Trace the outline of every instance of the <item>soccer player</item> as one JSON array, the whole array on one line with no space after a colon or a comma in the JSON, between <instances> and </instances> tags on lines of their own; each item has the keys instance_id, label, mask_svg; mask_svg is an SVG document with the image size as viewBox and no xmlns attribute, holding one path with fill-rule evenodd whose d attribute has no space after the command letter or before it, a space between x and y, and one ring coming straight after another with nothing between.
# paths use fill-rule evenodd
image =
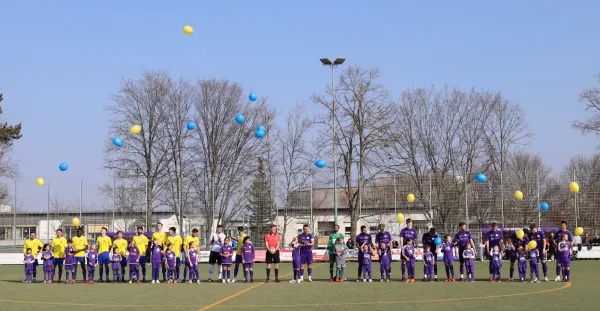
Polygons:
<instances>
[{"instance_id":1,"label":"soccer player","mask_svg":"<svg viewBox=\"0 0 600 311\"><path fill-rule=\"evenodd\" d=\"M499 246L497 244L492 250L491 254L490 255L490 259L492 262L492 279L496 282L501 282L502 259L502 253Z\"/></svg>"},{"instance_id":2,"label":"soccer player","mask_svg":"<svg viewBox=\"0 0 600 311\"><path fill-rule=\"evenodd\" d=\"M122 257L119 253L119 248L115 247L114 246L112 255L110 259L111 261L111 267L113 271L113 282L117 283L120 282L124 281L124 277L122 273L121 267ZM108 275L107 277L107 283L108 281Z\"/></svg>"},{"instance_id":3,"label":"soccer player","mask_svg":"<svg viewBox=\"0 0 600 311\"><path fill-rule=\"evenodd\" d=\"M336 282L344 282L344 274L346 266L345 262L346 260L347 251L346 247L344 243L344 238L339 236L335 242L334 247L335 251L336 271L337 269L336 278ZM382 276L383 278L383 271Z\"/></svg>"},{"instance_id":4,"label":"soccer player","mask_svg":"<svg viewBox=\"0 0 600 311\"><path fill-rule=\"evenodd\" d=\"M467 244L464 251L463 252L463 258L465 258L465 262L467 278L466 278L465 282L475 282L474 271L474 261L475 257L473 249L472 249L470 244ZM492 261L491 254L490 256L490 261Z\"/></svg>"},{"instance_id":5,"label":"soccer player","mask_svg":"<svg viewBox=\"0 0 600 311\"><path fill-rule=\"evenodd\" d=\"M534 240L537 244L536 248L538 251L537 257L535 259L535 265L536 269L538 269L538 258L541 262L545 281L548 281L547 275L546 252L546 245L545 235L543 231L539 230L535 224L530 224L530 231L527 238L531 241ZM531 260L531 265L534 265L534 260ZM538 280L539 283L539 270L538 273Z\"/></svg>"},{"instance_id":6,"label":"soccer player","mask_svg":"<svg viewBox=\"0 0 600 311\"><path fill-rule=\"evenodd\" d=\"M31 248L27 248L25 253L24 255L24 259L23 263L25 264L24 268L25 276L25 283L32 283L34 266L33 262L34 262L35 258L32 254L32 250Z\"/></svg>"},{"instance_id":7,"label":"soccer player","mask_svg":"<svg viewBox=\"0 0 600 311\"><path fill-rule=\"evenodd\" d=\"M231 270L230 272L232 261L232 257L234 253L234 250L230 243L231 242L229 238L225 238L223 247L222 245L220 251L222 270L223 272L222 283L231 283L230 276L231 278Z\"/></svg>"},{"instance_id":8,"label":"soccer player","mask_svg":"<svg viewBox=\"0 0 600 311\"><path fill-rule=\"evenodd\" d=\"M445 282L455 282L455 277L453 265L455 255L457 250L454 243L452 241L452 237L446 234L445 239L446 242L442 244L441 248L443 256L443 260L445 268L447 278L446 278Z\"/></svg>"},{"instance_id":9,"label":"soccer player","mask_svg":"<svg viewBox=\"0 0 600 311\"><path fill-rule=\"evenodd\" d=\"M340 227L337 223L334 226L334 233L329 234L329 238L327 247L329 263L330 278L330 282L334 282L334 267L336 264L336 250L335 245L338 238L344 238L344 234L339 232Z\"/></svg>"},{"instance_id":10,"label":"soccer player","mask_svg":"<svg viewBox=\"0 0 600 311\"><path fill-rule=\"evenodd\" d=\"M216 228L216 232L211 234L209 242L210 248L211 246L211 251L209 255L209 277L208 282L212 282L212 279L214 271L214 266L217 262L219 271L218 274L218 281L221 281L222 272L221 269L221 258L220 254L221 248L225 239L225 234L221 231L223 231L223 227L219 224Z\"/></svg>"},{"instance_id":11,"label":"soccer player","mask_svg":"<svg viewBox=\"0 0 600 311\"><path fill-rule=\"evenodd\" d=\"M38 252L42 249L43 245L41 241L36 238L36 233L32 232L29 239L24 242L23 253L27 255L27 249L31 249L31 254L34 258L31 264L32 279L31 280L32 282L36 282L37 269L38 263L37 258ZM66 246L66 240L65 243Z\"/></svg>"},{"instance_id":12,"label":"soccer player","mask_svg":"<svg viewBox=\"0 0 600 311\"><path fill-rule=\"evenodd\" d=\"M131 242L128 246L128 253L127 260L130 268L129 277L129 283L131 284L133 280L137 281L137 284L140 284L139 275L139 266L140 252L134 242Z\"/></svg>"},{"instance_id":13,"label":"soccer player","mask_svg":"<svg viewBox=\"0 0 600 311\"><path fill-rule=\"evenodd\" d=\"M514 250L518 251L520 245L524 250L526 247L529 240L526 234L525 236L524 234L523 239L519 239L516 234L516 232L514 232L511 237L512 243ZM519 260L519 264L521 263L520 258L517 252L513 251L509 256L510 262L510 281L512 281L514 272L515 261ZM525 265L525 270L526 268L526 263ZM519 274L521 274L520 271Z\"/></svg>"},{"instance_id":14,"label":"soccer player","mask_svg":"<svg viewBox=\"0 0 600 311\"><path fill-rule=\"evenodd\" d=\"M158 241L159 244L162 248L162 255L164 255L167 249L166 244L167 246L167 234L164 232L162 232L163 226L162 222L161 224L159 221L156 225L157 229L157 231L152 234L152 240L154 241ZM165 261L161 261L162 270L163 282L166 282L166 268Z\"/></svg>"},{"instance_id":15,"label":"soccer player","mask_svg":"<svg viewBox=\"0 0 600 311\"><path fill-rule=\"evenodd\" d=\"M96 251L96 246L92 245L91 249L87 254L87 267L89 278L90 279L89 284L94 284L94 273L97 265L98 255Z\"/></svg>"},{"instance_id":16,"label":"soccer player","mask_svg":"<svg viewBox=\"0 0 600 311\"><path fill-rule=\"evenodd\" d=\"M413 227L413 222L411 218L407 218L409 219L406 219L406 227L401 230L400 235L400 248L402 249L407 245L406 241L409 240L416 241L417 236L417 232ZM407 262L403 259L401 265L402 277L402 281L406 280L405 279L405 274L406 266Z\"/></svg>"},{"instance_id":17,"label":"soccer player","mask_svg":"<svg viewBox=\"0 0 600 311\"><path fill-rule=\"evenodd\" d=\"M437 262L438 248L435 243L435 239L439 237L439 236L436 232L435 228L430 228L429 232L424 233L422 237L422 243L424 247L425 247L429 246L430 250L430 251L433 255L434 260L433 263L433 272L436 283L438 280L438 275L437 277L438 269Z\"/></svg>"},{"instance_id":18,"label":"soccer player","mask_svg":"<svg viewBox=\"0 0 600 311\"><path fill-rule=\"evenodd\" d=\"M196 250L196 245L195 241L190 241L187 245L188 250L186 253L186 259L190 266L189 269L189 284L192 284L194 281L200 284L199 273L198 269L199 255L197 248Z\"/></svg>"},{"instance_id":19,"label":"soccer player","mask_svg":"<svg viewBox=\"0 0 600 311\"><path fill-rule=\"evenodd\" d=\"M117 248L120 256L121 256L121 261L120 265L121 271L120 275L122 276L121 282L125 283L124 276L126 275L125 272L128 262L127 254L128 244L127 240L123 239L123 232L121 231L117 231L117 237L112 243L113 248Z\"/></svg>"},{"instance_id":20,"label":"soccer player","mask_svg":"<svg viewBox=\"0 0 600 311\"><path fill-rule=\"evenodd\" d=\"M380 242L378 246L378 251L380 267L380 271L381 277L380 282L383 282L385 280L390 283L391 277L391 266L390 268L391 260L391 250L384 242Z\"/></svg>"},{"instance_id":21,"label":"soccer player","mask_svg":"<svg viewBox=\"0 0 600 311\"><path fill-rule=\"evenodd\" d=\"M493 222L491 225L491 229L486 234L486 250L490 258L489 265L489 273L490 275L489 280L490 282L494 281L493 262L491 254L491 250L496 246L500 247L503 243L503 235L502 231L497 228L497 223Z\"/></svg>"},{"instance_id":22,"label":"soccer player","mask_svg":"<svg viewBox=\"0 0 600 311\"><path fill-rule=\"evenodd\" d=\"M279 232L278 234L276 225L272 224L270 227L270 231L264 236L265 244L267 248L266 257L266 278L265 282L269 282L270 278L271 264L274 264L275 270L275 282L280 282L278 278L278 266L280 262L280 242L281 238Z\"/></svg>"},{"instance_id":23,"label":"soccer player","mask_svg":"<svg viewBox=\"0 0 600 311\"><path fill-rule=\"evenodd\" d=\"M557 246L559 242L563 241L563 235L566 235L568 238L568 242L571 242L571 253L574 246L573 241L573 236L571 232L567 228L567 221L561 221L560 229L554 234L554 241ZM555 281L560 281L562 266L561 259L565 257L556 256L556 277ZM544 270L547 270L545 262L546 262L546 257L543 257L542 263ZM546 248L544 244L544 251Z\"/></svg>"},{"instance_id":24,"label":"soccer player","mask_svg":"<svg viewBox=\"0 0 600 311\"><path fill-rule=\"evenodd\" d=\"M563 269L563 274L564 282L570 282L570 275L571 257L573 254L573 245L572 241L569 241L569 235L566 234L562 234L562 241L558 243L558 255L562 269Z\"/></svg>"},{"instance_id":25,"label":"soccer player","mask_svg":"<svg viewBox=\"0 0 600 311\"><path fill-rule=\"evenodd\" d=\"M149 241L143 232L143 229L140 225L137 229L137 236L133 236L133 241L138 249L140 253L139 263L141 270L142 278L142 282L145 283L146 281L146 266L147 260L146 253Z\"/></svg>"},{"instance_id":26,"label":"soccer player","mask_svg":"<svg viewBox=\"0 0 600 311\"><path fill-rule=\"evenodd\" d=\"M41 255L43 262L44 279L44 283L52 283L52 275L53 255L50 244L45 244L43 248L44 252Z\"/></svg>"},{"instance_id":27,"label":"soccer player","mask_svg":"<svg viewBox=\"0 0 600 311\"><path fill-rule=\"evenodd\" d=\"M530 282L532 283L536 282L538 283L540 282L539 278L539 274L538 259L540 257L540 253L539 248L534 248L536 249L530 249L528 252L528 259L530 262L530 272L531 278ZM536 277L534 279L534 272Z\"/></svg>"},{"instance_id":28,"label":"soccer player","mask_svg":"<svg viewBox=\"0 0 600 311\"><path fill-rule=\"evenodd\" d=\"M167 250L165 253L165 259L166 263L165 265L168 270L168 275L167 284L173 283L177 283L177 279L174 279L175 275L175 270L176 258L175 253L173 250L173 245L169 243L167 245Z\"/></svg>"},{"instance_id":29,"label":"soccer player","mask_svg":"<svg viewBox=\"0 0 600 311\"><path fill-rule=\"evenodd\" d=\"M459 226L459 231L455 234L454 241L456 243L456 247L458 247L458 251L460 267L460 275L461 273L460 281L464 281L464 273L465 261L463 256L463 252L467 244L471 245L476 257L475 244L470 233L466 227L466 223L460 221Z\"/></svg>"},{"instance_id":30,"label":"soccer player","mask_svg":"<svg viewBox=\"0 0 600 311\"><path fill-rule=\"evenodd\" d=\"M56 272L56 268L58 265L59 271L58 283L61 283L62 274L63 270L64 256L64 250L67 245L67 240L63 236L63 231L60 229L56 229L56 237L52 239L51 243L53 251L54 260L53 265L53 279Z\"/></svg>"},{"instance_id":31,"label":"soccer player","mask_svg":"<svg viewBox=\"0 0 600 311\"><path fill-rule=\"evenodd\" d=\"M382 254L385 256L389 256L389 258L384 258L382 267L382 257L379 258L380 265L380 269L383 267L388 276L388 282L391 275L391 246L392 238L390 233L385 230L385 224L379 224L379 231L375 237L375 244L379 249L384 246L385 250L383 253L379 251L379 254Z\"/></svg>"},{"instance_id":32,"label":"soccer player","mask_svg":"<svg viewBox=\"0 0 600 311\"><path fill-rule=\"evenodd\" d=\"M312 250L312 246L314 246L314 239L313 235L309 231L309 227L306 223L303 227L303 233L299 234L298 239L300 243L301 247L301 258L300 277L300 281L303 282L304 268L307 267L308 273L308 282L312 282L312 265L313 259Z\"/></svg>"},{"instance_id":33,"label":"soccer player","mask_svg":"<svg viewBox=\"0 0 600 311\"><path fill-rule=\"evenodd\" d=\"M190 262L189 252L190 250L190 243L194 244L194 248L197 252L200 249L199 244L199 231L196 227L192 229L192 234L184 239L183 246L184 244L185 257L186 255L185 261L185 265L183 277L183 281L185 284L186 280L186 276L188 275L188 271L190 271L189 274L190 272L189 280L191 281L192 280L191 273L192 262ZM199 278L195 279L199 281ZM196 265L196 270L197 268L197 263Z\"/></svg>"},{"instance_id":34,"label":"soccer player","mask_svg":"<svg viewBox=\"0 0 600 311\"><path fill-rule=\"evenodd\" d=\"M106 235L107 231L107 227L102 227L100 231L101 235L96 240L96 244L98 248L98 252L99 254L98 258L99 270L99 282L103 282L103 269L107 270L106 271L106 282L110 282L109 277L109 265L111 261L110 254L110 250L112 243L111 238Z\"/></svg>"},{"instance_id":35,"label":"soccer player","mask_svg":"<svg viewBox=\"0 0 600 311\"><path fill-rule=\"evenodd\" d=\"M297 236L292 239L290 246L292 249L292 261L293 275L293 279L289 281L291 282L289 283L300 283L299 276L299 271L301 259L300 249L300 245L298 241L298 237Z\"/></svg>"},{"instance_id":36,"label":"soccer player","mask_svg":"<svg viewBox=\"0 0 600 311\"><path fill-rule=\"evenodd\" d=\"M80 226L76 231L76 237L72 237L73 244L75 248L75 273L77 273L77 264L79 264L81 268L83 277L83 283L86 283L86 271L89 269L86 269L86 256L85 252L88 248L88 242L87 238L83 236L83 231Z\"/></svg>"},{"instance_id":37,"label":"soccer player","mask_svg":"<svg viewBox=\"0 0 600 311\"><path fill-rule=\"evenodd\" d=\"M245 236L243 240L238 244L242 244L242 261L244 272L244 283L248 283L248 279L252 284L254 275L253 270L255 255L255 250L249 236ZM247 278L249 273L250 279Z\"/></svg>"},{"instance_id":38,"label":"soccer player","mask_svg":"<svg viewBox=\"0 0 600 311\"><path fill-rule=\"evenodd\" d=\"M152 284L158 284L160 283L159 278L159 268L162 266L160 265L164 266L163 259L163 248L161 244L158 240L154 240L153 243L151 253L152 275Z\"/></svg>"},{"instance_id":39,"label":"soccer player","mask_svg":"<svg viewBox=\"0 0 600 311\"><path fill-rule=\"evenodd\" d=\"M362 261L363 273L362 271L363 278L363 282L367 282L367 277L368 275L368 281L372 283L372 257L373 253L371 248L369 244L364 244L362 248L363 258L362 256Z\"/></svg>"},{"instance_id":40,"label":"soccer player","mask_svg":"<svg viewBox=\"0 0 600 311\"><path fill-rule=\"evenodd\" d=\"M361 233L357 235L355 239L356 241L356 246L359 252L358 253L358 267L357 274L358 272L357 282L360 282L361 278L361 275L363 271L363 247L364 245L368 245L373 248L374 248L371 235L367 233L367 229L365 225L361 226Z\"/></svg>"},{"instance_id":41,"label":"soccer player","mask_svg":"<svg viewBox=\"0 0 600 311\"><path fill-rule=\"evenodd\" d=\"M415 278L415 250L413 246L412 245L412 239L407 239L403 242L406 243L403 249L402 250L402 256L404 259L405 264L406 262L406 266L408 277L405 282L409 282L413 283L416 281Z\"/></svg>"},{"instance_id":42,"label":"soccer player","mask_svg":"<svg viewBox=\"0 0 600 311\"><path fill-rule=\"evenodd\" d=\"M234 274L234 278L231 282L236 282L239 268L239 265L242 264L243 260L242 255L242 248L244 244L244 239L247 235L244 232L244 227L242 226L238 226L237 229L238 233L238 237L232 237L233 241L237 242L235 261Z\"/></svg>"},{"instance_id":43,"label":"soccer player","mask_svg":"<svg viewBox=\"0 0 600 311\"><path fill-rule=\"evenodd\" d=\"M75 268L76 264L75 259L75 250L72 239L69 239L67 242L68 244L64 251L64 256L65 276L65 283L69 284L73 284L75 283L76 275ZM69 280L69 272L71 272L72 280Z\"/></svg>"},{"instance_id":44,"label":"soccer player","mask_svg":"<svg viewBox=\"0 0 600 311\"><path fill-rule=\"evenodd\" d=\"M434 255L431 251L431 248L428 244L426 247L425 245L423 257L424 267L425 281L429 282L433 281L433 273L434 273L433 269L435 260ZM382 274L383 276L383 271Z\"/></svg>"},{"instance_id":45,"label":"soccer player","mask_svg":"<svg viewBox=\"0 0 600 311\"><path fill-rule=\"evenodd\" d=\"M518 263L519 277L521 282L524 282L526 278L527 272L527 260L528 260L527 256L527 252L525 251L525 247L521 245L517 248L518 256Z\"/></svg>"},{"instance_id":46,"label":"soccer player","mask_svg":"<svg viewBox=\"0 0 600 311\"><path fill-rule=\"evenodd\" d=\"M170 226L169 231L168 243L172 244L174 253L175 253L176 258L175 265L175 281L179 281L180 269L180 264L181 258L180 260L181 252L182 240L181 236L177 235L176 233L176 229L175 227L171 227Z\"/></svg>"}]
</instances>

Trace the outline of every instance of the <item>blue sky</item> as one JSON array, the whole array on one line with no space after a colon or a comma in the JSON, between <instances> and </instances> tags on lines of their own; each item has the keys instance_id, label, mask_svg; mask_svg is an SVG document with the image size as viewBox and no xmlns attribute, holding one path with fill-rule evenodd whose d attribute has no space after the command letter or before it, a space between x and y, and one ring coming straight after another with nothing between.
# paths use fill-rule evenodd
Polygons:
<instances>
[{"instance_id":1,"label":"blue sky","mask_svg":"<svg viewBox=\"0 0 600 311\"><path fill-rule=\"evenodd\" d=\"M310 102L310 94L322 91L330 79L329 73L317 60L322 57L347 57L347 64L381 68L382 80L396 100L404 88L445 85L502 91L507 98L524 107L530 129L536 135L525 150L540 154L555 170L562 169L572 155L593 153L598 142L593 136L583 136L569 127L573 120L584 118L583 104L578 103L578 94L583 88L595 86L595 75L600 72L600 44L598 40L600 1L502 1L423 1L419 4L406 1L252 1L186 1L184 6L174 1L75 1L41 2L8 1L3 3L0 24L0 92L4 93L3 109L8 122L23 122L23 138L15 144L12 156L20 165L19 198L29 210L42 210L44 193L33 182L39 176L56 185L53 193L66 203L78 202L80 178L84 179L84 205L100 204L96 188L108 178L102 169L103 145L107 137L109 115L104 110L110 94L118 89L121 77L137 78L144 69L166 69L173 75L188 78L225 78L234 80L261 96L267 96L280 112L279 121L297 101L305 101L313 113L318 108ZM190 24L196 30L193 36L182 35L181 27ZM59 172L58 165L63 160L71 166L66 173Z\"/></svg>"}]
</instances>

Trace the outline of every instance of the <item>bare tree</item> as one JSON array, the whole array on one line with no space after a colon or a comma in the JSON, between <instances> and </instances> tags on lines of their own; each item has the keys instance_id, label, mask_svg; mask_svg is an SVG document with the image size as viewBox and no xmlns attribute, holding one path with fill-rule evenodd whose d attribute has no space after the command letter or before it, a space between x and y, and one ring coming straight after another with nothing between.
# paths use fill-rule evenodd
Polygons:
<instances>
[{"instance_id":1,"label":"bare tree","mask_svg":"<svg viewBox=\"0 0 600 311\"><path fill-rule=\"evenodd\" d=\"M575 121L572 125L574 128L580 130L584 135L589 133L594 134L600 137L600 88L591 88L583 91L580 95L580 101L583 101L585 104L585 110L592 115L585 121ZM600 73L597 77L600 83Z\"/></svg>"}]
</instances>

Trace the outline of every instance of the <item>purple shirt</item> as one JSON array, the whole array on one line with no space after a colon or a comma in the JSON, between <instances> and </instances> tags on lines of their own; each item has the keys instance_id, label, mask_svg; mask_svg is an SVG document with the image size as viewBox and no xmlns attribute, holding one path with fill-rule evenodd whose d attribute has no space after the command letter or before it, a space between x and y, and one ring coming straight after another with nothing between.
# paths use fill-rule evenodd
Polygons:
<instances>
[{"instance_id":1,"label":"purple shirt","mask_svg":"<svg viewBox=\"0 0 600 311\"><path fill-rule=\"evenodd\" d=\"M304 246L305 244L310 243L314 241L314 238L312 234L308 233L302 233L298 235L298 238L299 242L302 246L301 247L301 253L311 253L312 255L312 246Z\"/></svg>"},{"instance_id":2,"label":"purple shirt","mask_svg":"<svg viewBox=\"0 0 600 311\"><path fill-rule=\"evenodd\" d=\"M428 253L424 253L423 255L423 259L426 266L433 266L433 265L435 261L435 257L434 253L430 252Z\"/></svg>"},{"instance_id":3,"label":"purple shirt","mask_svg":"<svg viewBox=\"0 0 600 311\"><path fill-rule=\"evenodd\" d=\"M128 263L131 264L137 264L139 263L140 253L138 247L133 244L134 245L130 245L128 249L129 254L128 255Z\"/></svg>"},{"instance_id":4,"label":"purple shirt","mask_svg":"<svg viewBox=\"0 0 600 311\"><path fill-rule=\"evenodd\" d=\"M515 250L517 250L519 246L523 246L524 249L529 241L529 239L527 235L524 236L523 239L518 239L516 235L516 233L513 233L511 237L513 244L513 245L515 248Z\"/></svg>"},{"instance_id":5,"label":"purple shirt","mask_svg":"<svg viewBox=\"0 0 600 311\"><path fill-rule=\"evenodd\" d=\"M459 231L455 234L454 241L460 249L464 249L467 244L470 244L470 240L472 239L470 232L465 230L466 231Z\"/></svg>"},{"instance_id":6,"label":"purple shirt","mask_svg":"<svg viewBox=\"0 0 600 311\"><path fill-rule=\"evenodd\" d=\"M371 260L372 252L368 251L363 253L363 265L371 265Z\"/></svg>"},{"instance_id":7,"label":"purple shirt","mask_svg":"<svg viewBox=\"0 0 600 311\"><path fill-rule=\"evenodd\" d=\"M52 251L48 251L50 252L43 252L41 256L41 257L44 261L43 266L46 267L52 267L53 263L53 255Z\"/></svg>"},{"instance_id":8,"label":"purple shirt","mask_svg":"<svg viewBox=\"0 0 600 311\"><path fill-rule=\"evenodd\" d=\"M188 254L190 263L192 266L196 266L198 261L198 251L195 249L190 249L189 251L188 249Z\"/></svg>"},{"instance_id":9,"label":"purple shirt","mask_svg":"<svg viewBox=\"0 0 600 311\"><path fill-rule=\"evenodd\" d=\"M518 257L519 263L526 262L527 260L527 252L523 251L521 252L519 252Z\"/></svg>"},{"instance_id":10,"label":"purple shirt","mask_svg":"<svg viewBox=\"0 0 600 311\"><path fill-rule=\"evenodd\" d=\"M254 247L252 244L244 244L241 249L243 262L248 263L253 263L254 261L255 252Z\"/></svg>"},{"instance_id":11,"label":"purple shirt","mask_svg":"<svg viewBox=\"0 0 600 311\"><path fill-rule=\"evenodd\" d=\"M443 254L443 258L449 259L452 258L453 260L454 256L454 250L455 246L453 243L445 242L447 243L443 243L441 247Z\"/></svg>"},{"instance_id":12,"label":"purple shirt","mask_svg":"<svg viewBox=\"0 0 600 311\"><path fill-rule=\"evenodd\" d=\"M423 246L429 246L431 251L434 252L436 251L435 239L439 237L438 233L432 234L429 232L427 232L423 234L422 239Z\"/></svg>"},{"instance_id":13,"label":"purple shirt","mask_svg":"<svg viewBox=\"0 0 600 311\"><path fill-rule=\"evenodd\" d=\"M400 246L405 246L408 239L415 241L417 237L417 233L416 229L406 227L402 229L400 233L400 237L402 240L402 242L400 243L405 244Z\"/></svg>"},{"instance_id":14,"label":"purple shirt","mask_svg":"<svg viewBox=\"0 0 600 311\"><path fill-rule=\"evenodd\" d=\"M385 249L380 249L378 250L379 260L380 263L390 263L391 261L391 256L389 248Z\"/></svg>"},{"instance_id":15,"label":"purple shirt","mask_svg":"<svg viewBox=\"0 0 600 311\"><path fill-rule=\"evenodd\" d=\"M233 254L233 247L230 245L223 245L220 250L220 254L225 255L229 255ZM222 255L221 260L221 264L232 264L232 257L223 257Z\"/></svg>"},{"instance_id":16,"label":"purple shirt","mask_svg":"<svg viewBox=\"0 0 600 311\"><path fill-rule=\"evenodd\" d=\"M491 254L492 261L495 266L501 266L501 262L502 254L501 252L496 252L492 251Z\"/></svg>"},{"instance_id":17,"label":"purple shirt","mask_svg":"<svg viewBox=\"0 0 600 311\"><path fill-rule=\"evenodd\" d=\"M291 247L293 248L292 251L292 260L295 262L300 262L301 258L300 249L299 244L293 244L292 242Z\"/></svg>"},{"instance_id":18,"label":"purple shirt","mask_svg":"<svg viewBox=\"0 0 600 311\"><path fill-rule=\"evenodd\" d=\"M24 255L24 261L22 262L26 263L29 262L30 264L34 262L35 261L35 257L32 255L26 255L28 254Z\"/></svg>"},{"instance_id":19,"label":"purple shirt","mask_svg":"<svg viewBox=\"0 0 600 311\"><path fill-rule=\"evenodd\" d=\"M413 260L414 258L414 256L415 250L413 246L410 246L406 245L403 249L403 253L409 260Z\"/></svg>"},{"instance_id":20,"label":"purple shirt","mask_svg":"<svg viewBox=\"0 0 600 311\"><path fill-rule=\"evenodd\" d=\"M568 242L561 241L558 245L558 249L560 257L563 260L570 259L571 242L567 241ZM559 251L563 248L565 249L563 251Z\"/></svg>"},{"instance_id":21,"label":"purple shirt","mask_svg":"<svg viewBox=\"0 0 600 311\"><path fill-rule=\"evenodd\" d=\"M361 233L357 235L355 240L356 240L357 247L359 250L359 252L362 252L362 246L365 245L370 245L372 241L372 238L370 234L366 233Z\"/></svg>"},{"instance_id":22,"label":"purple shirt","mask_svg":"<svg viewBox=\"0 0 600 311\"><path fill-rule=\"evenodd\" d=\"M174 268L176 264L176 257L174 251L167 251L165 254L165 258L167 262L168 267L170 268Z\"/></svg>"},{"instance_id":23,"label":"purple shirt","mask_svg":"<svg viewBox=\"0 0 600 311\"><path fill-rule=\"evenodd\" d=\"M543 251L543 244L545 239L545 235L543 231L539 230L536 233L530 232L528 236L529 240L532 241L536 241L538 250Z\"/></svg>"},{"instance_id":24,"label":"purple shirt","mask_svg":"<svg viewBox=\"0 0 600 311\"><path fill-rule=\"evenodd\" d=\"M98 258L98 254L96 252L90 251L86 256L87 258L88 266L93 267L95 267L97 263Z\"/></svg>"},{"instance_id":25,"label":"purple shirt","mask_svg":"<svg viewBox=\"0 0 600 311\"><path fill-rule=\"evenodd\" d=\"M473 249L468 249L470 250L465 249L462 254L462 255L465 260L466 265L473 266L474 264L474 258L468 258L466 257L468 256L472 256L474 257L475 254Z\"/></svg>"},{"instance_id":26,"label":"purple shirt","mask_svg":"<svg viewBox=\"0 0 600 311\"><path fill-rule=\"evenodd\" d=\"M162 255L161 250L162 252L162 247L159 245L155 245L152 247L151 258L151 262L156 264L161 263L162 259Z\"/></svg>"},{"instance_id":27,"label":"purple shirt","mask_svg":"<svg viewBox=\"0 0 600 311\"><path fill-rule=\"evenodd\" d=\"M121 265L120 265L122 258L122 256L118 254L114 254L113 252L113 254L111 257L112 265L111 265L113 270L117 270L121 268Z\"/></svg>"},{"instance_id":28,"label":"purple shirt","mask_svg":"<svg viewBox=\"0 0 600 311\"><path fill-rule=\"evenodd\" d=\"M382 233L381 232L377 233L375 239L375 243L378 247L380 243L382 243L387 247L389 248L390 247L391 239L391 234L388 232L386 231Z\"/></svg>"},{"instance_id":29,"label":"purple shirt","mask_svg":"<svg viewBox=\"0 0 600 311\"><path fill-rule=\"evenodd\" d=\"M68 246L66 246L65 249L65 256L64 265L71 265L75 264L75 251L74 247Z\"/></svg>"},{"instance_id":30,"label":"purple shirt","mask_svg":"<svg viewBox=\"0 0 600 311\"><path fill-rule=\"evenodd\" d=\"M571 242L573 241L572 233L568 230L562 231L564 230L558 230L554 235L554 237L553 237L556 243L557 244L563 240L562 236L566 234L567 236L568 234L568 241Z\"/></svg>"},{"instance_id":31,"label":"purple shirt","mask_svg":"<svg viewBox=\"0 0 600 311\"><path fill-rule=\"evenodd\" d=\"M535 250L529 250L528 253L528 258L532 261L530 262L535 263L537 264L540 253L538 249L533 249Z\"/></svg>"},{"instance_id":32,"label":"purple shirt","mask_svg":"<svg viewBox=\"0 0 600 311\"><path fill-rule=\"evenodd\" d=\"M488 241L490 253L493 250L494 246L500 246L500 244L503 239L503 235L502 231L498 230L493 231L491 230L486 233L486 240Z\"/></svg>"}]
</instances>

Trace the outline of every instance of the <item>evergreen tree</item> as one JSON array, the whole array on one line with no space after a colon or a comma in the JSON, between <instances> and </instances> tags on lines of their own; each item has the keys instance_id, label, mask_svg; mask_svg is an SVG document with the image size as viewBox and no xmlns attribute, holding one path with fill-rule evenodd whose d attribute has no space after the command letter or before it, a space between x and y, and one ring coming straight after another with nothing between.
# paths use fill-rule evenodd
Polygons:
<instances>
[{"instance_id":1,"label":"evergreen tree","mask_svg":"<svg viewBox=\"0 0 600 311\"><path fill-rule=\"evenodd\" d=\"M6 121L0 124L0 145L4 148L12 146L13 141L22 138L21 131L21 124L13 125L8 125ZM3 99L2 93L0 93L0 104ZM0 117L3 112L0 106Z\"/></svg>"},{"instance_id":2,"label":"evergreen tree","mask_svg":"<svg viewBox=\"0 0 600 311\"><path fill-rule=\"evenodd\" d=\"M249 218L250 228L250 232L255 235L254 242L257 247L265 243L262 239L256 237L261 237L268 232L270 226L273 222L274 218L273 211L273 203L271 189L271 184L266 175L262 158L258 158L258 169L255 177L250 189L249 199L251 216Z\"/></svg>"}]
</instances>

